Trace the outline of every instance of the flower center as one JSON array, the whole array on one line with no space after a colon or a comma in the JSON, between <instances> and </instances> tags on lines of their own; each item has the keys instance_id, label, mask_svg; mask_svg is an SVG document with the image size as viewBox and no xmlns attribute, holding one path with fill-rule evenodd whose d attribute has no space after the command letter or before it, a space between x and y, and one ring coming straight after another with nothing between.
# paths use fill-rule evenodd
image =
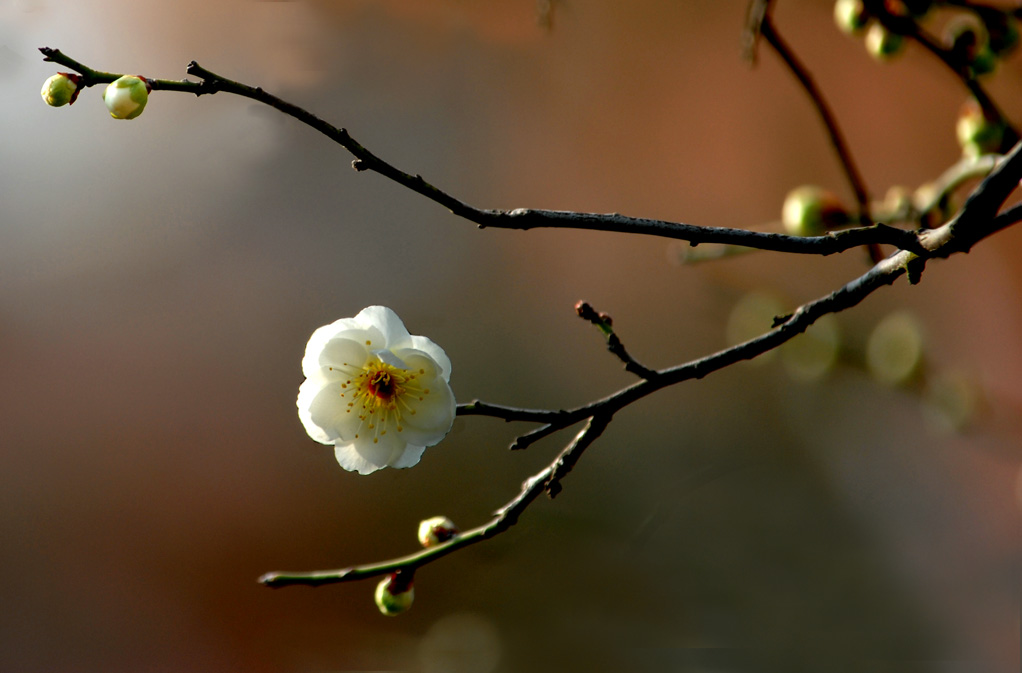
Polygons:
<instances>
[{"instance_id":1,"label":"flower center","mask_svg":"<svg viewBox=\"0 0 1022 673\"><path fill-rule=\"evenodd\" d=\"M340 371L347 371L350 377L342 383L340 396L348 400L346 412L357 414L359 422L355 437L359 438L362 432L367 431L375 444L390 430L400 433L403 429L403 418L405 414L416 415L416 407L430 392L428 388L422 388L417 378L425 374L425 369L413 370L402 369L381 361L377 360L366 363L359 370L345 362Z\"/></svg>"},{"instance_id":2,"label":"flower center","mask_svg":"<svg viewBox=\"0 0 1022 673\"><path fill-rule=\"evenodd\" d=\"M377 399L380 404L389 403L393 397L398 396L404 391L400 384L404 382L404 378L397 369L380 362L381 368L369 374L365 382L366 392Z\"/></svg>"}]
</instances>

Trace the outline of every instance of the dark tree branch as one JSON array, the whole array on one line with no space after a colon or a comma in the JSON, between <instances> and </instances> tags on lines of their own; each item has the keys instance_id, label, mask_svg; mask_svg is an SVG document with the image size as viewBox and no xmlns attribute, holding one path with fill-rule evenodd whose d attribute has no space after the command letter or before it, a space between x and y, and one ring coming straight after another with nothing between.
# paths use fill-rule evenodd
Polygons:
<instances>
[{"instance_id":1,"label":"dark tree branch","mask_svg":"<svg viewBox=\"0 0 1022 673\"><path fill-rule=\"evenodd\" d=\"M242 96L265 104L313 128L343 147L356 158L352 165L359 171L372 170L450 210L454 214L484 227L524 230L542 227L589 230L649 235L687 241L694 245L702 243L721 243L794 254L829 255L863 245L887 244L903 249L912 249L916 244L914 234L891 227L877 225L829 233L818 237L801 237L728 228L708 227L614 214L599 214L527 209L495 210L475 208L430 184L419 175L408 174L381 159L352 138L345 129L336 127L308 111L255 87L221 77L193 62L186 68L189 74L202 78L202 82L146 79L157 89L189 92L198 95L222 92ZM40 48L46 59L79 71L86 80L86 86L112 81L121 75L95 71L54 49Z\"/></svg>"},{"instance_id":2,"label":"dark tree branch","mask_svg":"<svg viewBox=\"0 0 1022 673\"><path fill-rule=\"evenodd\" d=\"M645 379L651 379L659 376L657 372L642 365L631 356L613 329L611 317L604 313L599 313L586 302L577 302L575 309L579 317L591 323L599 329L606 339L608 350L624 363L625 370Z\"/></svg>"},{"instance_id":3,"label":"dark tree branch","mask_svg":"<svg viewBox=\"0 0 1022 673\"><path fill-rule=\"evenodd\" d=\"M921 28L917 21L910 17L895 15L888 11L883 0L863 0L865 6L871 15L876 17L886 29L898 34L908 36L916 41L927 51L942 62L962 83L979 104L988 118L999 120L1004 124L1006 130L1004 142L1006 146L1011 146L1018 142L1020 138L1018 130L1001 110L970 71L967 64L958 62L952 57L949 51L941 46L938 41Z\"/></svg>"},{"instance_id":4,"label":"dark tree branch","mask_svg":"<svg viewBox=\"0 0 1022 673\"><path fill-rule=\"evenodd\" d=\"M778 54L801 85L811 100L825 126L832 145L854 193L861 221L867 225L871 224L869 210L869 196L864 182L853 158L835 117L829 105L807 69L797 57L777 31L769 14L764 18L761 30L762 36Z\"/></svg>"},{"instance_id":5,"label":"dark tree branch","mask_svg":"<svg viewBox=\"0 0 1022 673\"><path fill-rule=\"evenodd\" d=\"M545 491L553 498L560 489L559 481L568 472L588 446L602 433L610 419L606 418L599 420L593 419L565 448L552 463L523 482L521 490L514 498L494 513L494 518L486 524L453 537L450 541L407 556L379 563L356 566L335 570L304 572L269 572L259 578L260 583L275 588L297 584L314 586L359 580L400 571L411 571L463 548L490 538L505 531L516 523L520 515Z\"/></svg>"},{"instance_id":6,"label":"dark tree branch","mask_svg":"<svg viewBox=\"0 0 1022 673\"><path fill-rule=\"evenodd\" d=\"M858 221L867 226L872 223L869 205L869 197L865 184L857 167L835 117L821 91L804 65L778 33L768 12L763 18L760 30L761 35L778 54L801 85L813 103L827 131L830 140L853 191L858 213ZM877 243L869 243L867 249L871 260L875 263L883 259L883 252Z\"/></svg>"}]
</instances>

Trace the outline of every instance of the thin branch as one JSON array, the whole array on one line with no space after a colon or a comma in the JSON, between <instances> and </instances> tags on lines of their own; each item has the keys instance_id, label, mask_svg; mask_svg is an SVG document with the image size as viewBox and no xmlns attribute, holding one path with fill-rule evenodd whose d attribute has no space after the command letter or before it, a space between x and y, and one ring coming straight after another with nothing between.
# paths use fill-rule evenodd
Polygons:
<instances>
[{"instance_id":1,"label":"thin branch","mask_svg":"<svg viewBox=\"0 0 1022 673\"><path fill-rule=\"evenodd\" d=\"M608 350L623 362L625 370L645 379L655 378L658 374L655 370L649 369L634 359L629 353L613 329L612 324L612 319L608 314L598 312L587 302L581 301L576 304L576 312L582 319L586 320L598 328L606 339Z\"/></svg>"},{"instance_id":2,"label":"thin branch","mask_svg":"<svg viewBox=\"0 0 1022 673\"><path fill-rule=\"evenodd\" d=\"M856 201L859 221L867 226L872 224L869 206L869 196L863 179L857 167L835 117L829 105L808 70L779 34L769 14L763 17L760 33L767 42L778 54L801 85L809 97L818 113L827 131L828 136L851 187ZM883 252L877 243L869 243L867 249L871 260L875 263L883 259Z\"/></svg>"},{"instance_id":3,"label":"thin branch","mask_svg":"<svg viewBox=\"0 0 1022 673\"><path fill-rule=\"evenodd\" d=\"M751 0L747 6L745 26L741 36L743 59L754 65L757 59L758 44L763 23L771 8L772 0Z\"/></svg>"},{"instance_id":4,"label":"thin branch","mask_svg":"<svg viewBox=\"0 0 1022 673\"><path fill-rule=\"evenodd\" d=\"M523 482L521 491L510 501L494 513L494 518L486 524L463 533L440 545L406 556L378 563L355 566L336 570L305 572L269 572L260 577L258 581L267 586L275 588L297 584L315 586L365 579L398 571L412 571L458 550L498 535L517 523L519 516L544 490L553 498L560 489L559 481L572 467L584 451L602 433L610 419L608 417L598 421L594 419L572 440L550 465Z\"/></svg>"},{"instance_id":5,"label":"thin branch","mask_svg":"<svg viewBox=\"0 0 1022 673\"><path fill-rule=\"evenodd\" d=\"M1014 223L1014 207L999 217L998 213L1006 200L1019 186L1022 175L1022 142L1018 142L996 165L990 173L969 196L959 213L945 225L935 230L925 231L920 234L920 242L928 251L927 256L944 258L956 253L966 253L978 242Z\"/></svg>"},{"instance_id":6,"label":"thin branch","mask_svg":"<svg viewBox=\"0 0 1022 673\"><path fill-rule=\"evenodd\" d=\"M761 30L761 34L781 58L809 96L827 130L828 135L854 193L860 216L869 225L869 196L863 180L837 122L836 118L821 91L806 68L776 30L771 17L765 16Z\"/></svg>"},{"instance_id":7,"label":"thin branch","mask_svg":"<svg viewBox=\"0 0 1022 673\"><path fill-rule=\"evenodd\" d=\"M829 255L863 245L885 244L911 250L916 238L911 232L881 225L839 231L816 237L802 237L729 228L709 227L615 214L601 214L529 209L496 210L476 208L435 187L420 176L406 173L378 157L351 137L347 130L336 127L306 110L255 87L225 78L202 67L194 61L187 68L187 73L202 78L202 82L159 80L148 80L157 88L193 93L197 95L221 92L237 95L266 104L320 132L343 147L356 158L352 165L359 171L372 170L448 209L453 214L485 227L525 230L542 227L578 229L648 235L687 241L694 245L702 243L721 243L794 254ZM121 75L96 72L55 49L41 48L46 60L56 62L82 73L92 84L111 81Z\"/></svg>"},{"instance_id":8,"label":"thin branch","mask_svg":"<svg viewBox=\"0 0 1022 673\"><path fill-rule=\"evenodd\" d=\"M474 400L467 403L461 403L457 405L457 416L487 416L499 418L508 422L513 421L527 421L543 423L561 419L570 412L564 411L527 409L489 403L479 400Z\"/></svg>"},{"instance_id":9,"label":"thin branch","mask_svg":"<svg viewBox=\"0 0 1022 673\"><path fill-rule=\"evenodd\" d=\"M910 17L895 15L887 11L883 0L864 0L864 4L871 15L876 17L884 27L895 33L911 37L941 62L958 78L980 105L987 118L999 120L1004 124L1006 130L1004 142L1005 146L1015 145L1020 139L1019 132L997 105L970 71L967 64L956 62L948 51L941 46L937 40L924 31L916 21Z\"/></svg>"}]
</instances>

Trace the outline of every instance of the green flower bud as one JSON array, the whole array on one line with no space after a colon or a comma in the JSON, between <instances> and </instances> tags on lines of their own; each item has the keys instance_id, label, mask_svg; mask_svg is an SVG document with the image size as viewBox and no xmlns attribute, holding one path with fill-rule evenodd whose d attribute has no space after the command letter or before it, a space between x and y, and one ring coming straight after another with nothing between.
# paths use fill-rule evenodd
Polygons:
<instances>
[{"instance_id":1,"label":"green flower bud","mask_svg":"<svg viewBox=\"0 0 1022 673\"><path fill-rule=\"evenodd\" d=\"M80 76L72 73L59 73L47 78L42 87L41 94L44 101L50 106L57 107L74 103L79 93Z\"/></svg>"},{"instance_id":2,"label":"green flower bud","mask_svg":"<svg viewBox=\"0 0 1022 673\"><path fill-rule=\"evenodd\" d=\"M427 548L439 545L450 540L458 535L459 531L455 524L448 518L444 516L437 516L421 521L418 528L418 538L421 545Z\"/></svg>"},{"instance_id":3,"label":"green flower bud","mask_svg":"<svg viewBox=\"0 0 1022 673\"><path fill-rule=\"evenodd\" d=\"M834 19L837 26L842 32L851 35L856 35L864 32L868 24L870 16L864 6L862 0L836 0L834 7Z\"/></svg>"},{"instance_id":4,"label":"green flower bud","mask_svg":"<svg viewBox=\"0 0 1022 673\"><path fill-rule=\"evenodd\" d=\"M956 135L964 156L975 157L985 154L1000 152L1006 128L1003 121L989 118L975 99L968 99L961 108L956 124Z\"/></svg>"},{"instance_id":5,"label":"green flower bud","mask_svg":"<svg viewBox=\"0 0 1022 673\"><path fill-rule=\"evenodd\" d=\"M891 32L879 23L874 23L869 26L865 38L865 45L869 54L878 60L885 61L890 59L900 53L904 45L904 36Z\"/></svg>"},{"instance_id":6,"label":"green flower bud","mask_svg":"<svg viewBox=\"0 0 1022 673\"><path fill-rule=\"evenodd\" d=\"M918 321L908 312L900 311L888 315L873 329L867 344L867 367L874 378L887 385L896 386L906 385L912 382L922 369L924 357L923 334Z\"/></svg>"},{"instance_id":7,"label":"green flower bud","mask_svg":"<svg viewBox=\"0 0 1022 673\"><path fill-rule=\"evenodd\" d=\"M794 236L817 236L825 234L829 229L849 224L849 216L836 195L829 191L813 185L803 185L791 191L786 197L782 207L782 224L787 233Z\"/></svg>"},{"instance_id":8,"label":"green flower bud","mask_svg":"<svg viewBox=\"0 0 1022 673\"><path fill-rule=\"evenodd\" d=\"M398 571L381 580L375 591L375 602L381 613L388 616L393 616L407 611L412 605L414 598L414 591L411 573Z\"/></svg>"},{"instance_id":9,"label":"green flower bud","mask_svg":"<svg viewBox=\"0 0 1022 673\"><path fill-rule=\"evenodd\" d=\"M138 76L124 75L108 85L104 94L104 101L112 117L116 119L133 119L140 115L146 106L149 92L151 87L145 78Z\"/></svg>"}]
</instances>

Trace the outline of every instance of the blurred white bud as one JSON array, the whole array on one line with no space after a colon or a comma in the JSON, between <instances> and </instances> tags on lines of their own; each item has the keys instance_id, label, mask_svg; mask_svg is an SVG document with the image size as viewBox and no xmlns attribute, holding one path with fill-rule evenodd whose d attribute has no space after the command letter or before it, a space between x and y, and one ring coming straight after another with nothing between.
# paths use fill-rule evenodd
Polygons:
<instances>
[{"instance_id":1,"label":"blurred white bud","mask_svg":"<svg viewBox=\"0 0 1022 673\"><path fill-rule=\"evenodd\" d=\"M414 588L410 573L395 572L381 580L375 591L375 602L381 613L388 616L393 616L407 611L412 605L414 598Z\"/></svg>"},{"instance_id":2,"label":"blurred white bud","mask_svg":"<svg viewBox=\"0 0 1022 673\"><path fill-rule=\"evenodd\" d=\"M458 535L459 531L455 524L448 518L444 516L435 516L420 522L418 530L418 539L422 546L426 548L436 546L450 540Z\"/></svg>"}]
</instances>

